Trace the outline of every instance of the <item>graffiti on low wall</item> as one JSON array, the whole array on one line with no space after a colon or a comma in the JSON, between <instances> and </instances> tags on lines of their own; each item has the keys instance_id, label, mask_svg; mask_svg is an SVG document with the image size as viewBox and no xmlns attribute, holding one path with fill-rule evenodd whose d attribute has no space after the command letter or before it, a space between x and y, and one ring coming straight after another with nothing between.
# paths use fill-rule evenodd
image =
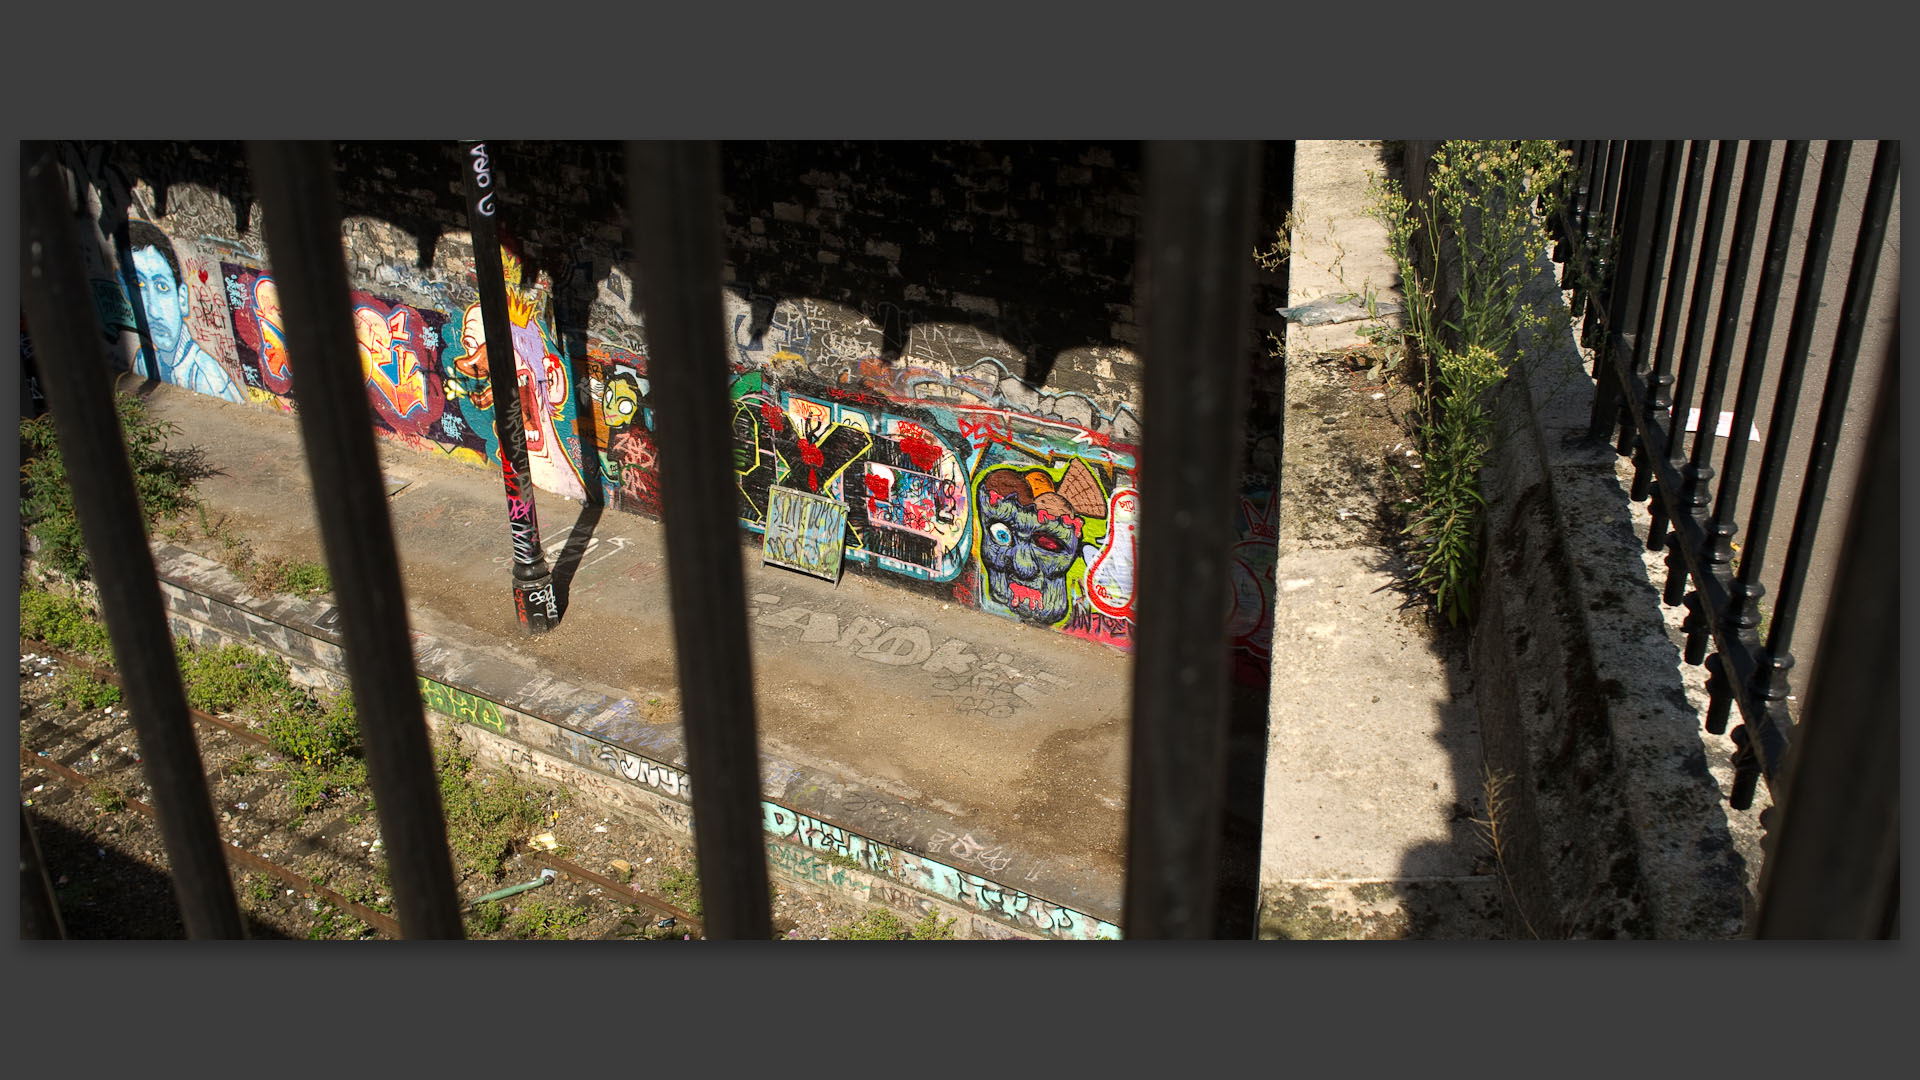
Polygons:
<instances>
[{"instance_id":1,"label":"graffiti on low wall","mask_svg":"<svg viewBox=\"0 0 1920 1080\"><path fill-rule=\"evenodd\" d=\"M461 722L484 728L498 734L506 734L507 727L499 706L493 702L423 676L418 676L423 706L427 709L453 718Z\"/></svg>"},{"instance_id":2,"label":"graffiti on low wall","mask_svg":"<svg viewBox=\"0 0 1920 1080\"><path fill-rule=\"evenodd\" d=\"M773 866L797 878L844 888L859 888L858 878L847 873L849 862L865 873L889 879L959 906L1051 937L1086 940L1122 937L1119 926L930 858L909 853L770 802L763 802L763 829L769 838L768 851ZM820 851L831 858L810 858L799 848Z\"/></svg>"},{"instance_id":3,"label":"graffiti on low wall","mask_svg":"<svg viewBox=\"0 0 1920 1080\"><path fill-rule=\"evenodd\" d=\"M982 876L1009 871L1015 859L1001 846L980 843L971 834L936 831L928 840L927 849L979 870L977 874L923 855L917 855L763 799L762 812L769 859L774 868L800 880L858 890L866 887L860 879L846 873L851 867L897 881L902 885L1018 926L1061 938L1121 937L1117 926ZM691 779L683 770L599 741L577 736L574 754L607 772L680 801L691 801ZM807 852L819 852L828 858L816 858Z\"/></svg>"}]
</instances>

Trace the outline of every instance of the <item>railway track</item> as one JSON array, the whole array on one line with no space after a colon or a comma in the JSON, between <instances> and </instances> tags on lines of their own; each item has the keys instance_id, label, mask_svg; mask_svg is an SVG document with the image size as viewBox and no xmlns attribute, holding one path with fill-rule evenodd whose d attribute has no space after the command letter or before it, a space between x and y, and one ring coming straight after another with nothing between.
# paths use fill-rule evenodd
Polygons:
<instances>
[{"instance_id":1,"label":"railway track","mask_svg":"<svg viewBox=\"0 0 1920 1080\"><path fill-rule=\"evenodd\" d=\"M372 908L246 846L233 836L222 836L224 850L232 863L252 872L268 875L295 890L305 892L360 920L381 936L398 939L404 935L395 917ZM513 852L529 863L570 878L622 903L651 911L665 923L697 937L702 931L701 919L662 897L641 891L557 855L517 842ZM81 793L98 790L106 778L98 774L90 776L54 758L51 750L30 748L25 741L24 716L20 756L23 769L42 769ZM22 638L22 646L31 645L34 652L118 687L120 675L110 668L31 639ZM192 719L203 727L260 748L271 750L270 740L240 723L190 708ZM131 810L158 824L158 814L151 805L122 793L119 799Z\"/></svg>"}]
</instances>

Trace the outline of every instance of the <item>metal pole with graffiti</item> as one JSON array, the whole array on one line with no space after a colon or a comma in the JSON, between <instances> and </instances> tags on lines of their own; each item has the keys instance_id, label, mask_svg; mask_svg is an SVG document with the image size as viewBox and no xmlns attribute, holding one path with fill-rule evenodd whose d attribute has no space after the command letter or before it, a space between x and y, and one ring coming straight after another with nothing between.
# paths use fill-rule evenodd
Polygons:
<instances>
[{"instance_id":1,"label":"metal pole with graffiti","mask_svg":"<svg viewBox=\"0 0 1920 1080\"><path fill-rule=\"evenodd\" d=\"M491 385L494 422L507 500L513 551L513 575L516 612L522 629L534 634L547 632L559 618L551 575L541 550L522 419L496 218L495 193L498 189L484 142L462 141L472 238L487 360L485 365Z\"/></svg>"}]
</instances>

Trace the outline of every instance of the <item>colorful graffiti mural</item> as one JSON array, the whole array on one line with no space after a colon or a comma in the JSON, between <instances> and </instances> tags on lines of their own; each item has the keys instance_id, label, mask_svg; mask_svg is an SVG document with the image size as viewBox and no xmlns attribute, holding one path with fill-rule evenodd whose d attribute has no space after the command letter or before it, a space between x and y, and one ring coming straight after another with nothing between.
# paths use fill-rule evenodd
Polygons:
<instances>
[{"instance_id":1,"label":"colorful graffiti mural","mask_svg":"<svg viewBox=\"0 0 1920 1080\"><path fill-rule=\"evenodd\" d=\"M804 315L781 320L777 308L774 322L735 370L733 425L740 519L749 530L764 530L768 491L787 486L839 500L848 510L848 560L943 588L944 595L989 611L1123 647L1131 641L1131 604L1138 494L1133 487L1134 448L1113 433L1134 428L1130 418L1118 425L1083 395L1075 414L1096 426L1078 426L1056 411L1036 417L1008 407L1001 365L986 357L956 377L907 357L893 367L863 364L840 368L838 381L825 382L803 363L812 338Z\"/></svg>"},{"instance_id":2,"label":"colorful graffiti mural","mask_svg":"<svg viewBox=\"0 0 1920 1080\"><path fill-rule=\"evenodd\" d=\"M877 327L854 311L808 299L779 301L755 328L746 299L728 294L733 346L731 396L735 495L741 527L763 539L776 488L831 501L845 510L843 563L991 613L1121 648L1132 647L1141 496L1137 479L1139 420L1126 383L1108 377L1081 390L1031 386L1015 374L1019 361L975 328L915 324L901 355L882 362ZM584 501L593 475L610 507L657 517L664 513L654 432L658 409L639 327L591 319L583 357L568 358L554 325L547 281L525 281L519 261L505 256L513 355L533 487ZM498 466L489 349L470 282L397 273L373 276L409 296L353 291L353 322L370 404L382 434L474 464ZM296 402L277 287L269 270L229 247L217 263L197 244L137 248L144 312L174 380L209 393L291 409ZM1270 478L1249 473L1227 607L1244 682L1263 681L1272 623L1274 540ZM593 446L597 468L582 467L584 446Z\"/></svg>"},{"instance_id":3,"label":"colorful graffiti mural","mask_svg":"<svg viewBox=\"0 0 1920 1080\"><path fill-rule=\"evenodd\" d=\"M126 278L144 313L152 349L142 360L148 365L147 373L164 381L236 403L246 400L234 376L196 340L190 322L195 320L201 307L187 290L187 279L173 243L158 227L137 220L129 225L131 266L126 269ZM197 267L198 275L208 271Z\"/></svg>"},{"instance_id":4,"label":"colorful graffiti mural","mask_svg":"<svg viewBox=\"0 0 1920 1080\"><path fill-rule=\"evenodd\" d=\"M600 460L600 475L607 505L659 517L661 506L653 430L654 421L649 396L651 388L644 354L591 340L588 346L588 387L592 404L591 414Z\"/></svg>"},{"instance_id":5,"label":"colorful graffiti mural","mask_svg":"<svg viewBox=\"0 0 1920 1080\"><path fill-rule=\"evenodd\" d=\"M582 450L575 428L576 402L566 364L548 318L544 318L545 294L521 287L519 260L503 253L514 359L531 480L536 487L582 502L587 496L580 461ZM477 299L461 311L458 350L450 359L450 367L461 376L448 396L458 397L465 428L478 432L485 442L487 461L498 463L497 439L493 431L489 349Z\"/></svg>"},{"instance_id":6,"label":"colorful graffiti mural","mask_svg":"<svg viewBox=\"0 0 1920 1080\"><path fill-rule=\"evenodd\" d=\"M1108 502L1087 464L1077 457L1059 470L1002 463L979 473L974 495L978 519L976 550L983 582L982 606L1030 621L1050 625L1063 624L1071 607L1070 591L1076 583L1084 585L1085 558L1082 550L1093 551L1106 532Z\"/></svg>"}]
</instances>

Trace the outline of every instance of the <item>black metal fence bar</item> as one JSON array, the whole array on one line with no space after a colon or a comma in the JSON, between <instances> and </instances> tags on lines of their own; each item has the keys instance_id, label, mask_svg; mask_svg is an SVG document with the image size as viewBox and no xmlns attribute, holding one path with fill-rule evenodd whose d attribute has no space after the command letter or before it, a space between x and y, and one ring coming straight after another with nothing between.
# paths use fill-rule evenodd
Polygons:
<instances>
[{"instance_id":1,"label":"black metal fence bar","mask_svg":"<svg viewBox=\"0 0 1920 1080\"><path fill-rule=\"evenodd\" d=\"M1253 206L1260 172L1257 147L1241 143L1150 143L1146 153L1146 213L1140 274L1147 295L1141 487L1152 493L1141 529L1137 576L1139 621L1134 658L1127 866L1123 921L1128 938L1211 938L1226 762L1229 676L1226 623L1220 599L1226 591L1233 494L1238 490L1249 348L1248 251L1253 242Z\"/></svg>"},{"instance_id":2,"label":"black metal fence bar","mask_svg":"<svg viewBox=\"0 0 1920 1080\"><path fill-rule=\"evenodd\" d=\"M1692 399L1706 340L1714 284L1716 279L1719 244L1724 231L1726 210L1731 190L1737 142L1721 141L1716 150L1713 176L1709 189L1705 221L1698 247L1687 311L1686 331L1674 387L1675 407L1667 423L1666 445L1669 457L1678 465L1683 459L1688 412L1686 406ZM1678 604L1680 597L1669 583L1666 603Z\"/></svg>"},{"instance_id":3,"label":"black metal fence bar","mask_svg":"<svg viewBox=\"0 0 1920 1080\"><path fill-rule=\"evenodd\" d=\"M1749 141L1728 258L1728 266L1716 315L1716 323L1687 464L1683 469L1686 485L1680 501L1689 514L1703 514L1712 501L1715 472L1710 462L1717 436L1718 418L1732 364L1732 351L1741 320L1741 306L1751 261L1770 148L1766 141ZM1692 665L1704 661L1710 616L1702 607L1699 593L1687 596L1688 611L1684 659ZM1724 562L1713 558L1713 548L1708 551L1709 562Z\"/></svg>"},{"instance_id":4,"label":"black metal fence bar","mask_svg":"<svg viewBox=\"0 0 1920 1080\"><path fill-rule=\"evenodd\" d=\"M1764 568L1810 347L1852 144L1837 140L1826 145L1788 337L1782 351L1774 399L1743 550L1731 589L1729 617L1744 638L1758 627L1759 601L1766 591L1758 578ZM1705 726L1710 733L1723 734L1733 704L1735 683L1720 653L1708 657L1710 704ZM1756 637L1750 648L1757 653L1760 646Z\"/></svg>"},{"instance_id":5,"label":"black metal fence bar","mask_svg":"<svg viewBox=\"0 0 1920 1080\"><path fill-rule=\"evenodd\" d=\"M1750 329L1713 516L1706 527L1711 540L1708 562L1721 569L1731 564L1739 525L1735 518L1750 441L1742 436L1754 423L1762 381L1766 374L1766 355L1778 304L1808 150L1807 141L1789 142L1768 234L1768 247ZM1708 668L1709 707L1704 728L1710 733L1723 734L1732 702L1723 656L1717 651L1703 658ZM1744 644L1746 632L1758 625L1757 588L1735 579L1730 585L1729 607L1725 614ZM1686 657L1691 662L1699 658L1707 643L1704 623L1688 636ZM1824 272L1824 245L1819 256L1808 265L1816 274ZM1802 277L1803 285L1818 291L1818 281ZM1790 432L1776 431L1782 445Z\"/></svg>"},{"instance_id":6,"label":"black metal fence bar","mask_svg":"<svg viewBox=\"0 0 1920 1080\"><path fill-rule=\"evenodd\" d=\"M1604 181L1600 212L1593 231L1595 238L1589 274L1589 280L1594 294L1587 304L1583 320L1581 342L1585 345L1593 345L1603 323L1605 314L1603 297L1609 289L1610 276L1618 259L1614 229L1618 222L1616 216L1617 198L1633 143L1614 141L1608 144L1608 160Z\"/></svg>"},{"instance_id":7,"label":"black metal fence bar","mask_svg":"<svg viewBox=\"0 0 1920 1080\"><path fill-rule=\"evenodd\" d=\"M766 860L762 834L755 709L727 406L717 150L709 143L629 143L629 192L636 274L636 310L644 317L655 393L671 406L656 411L659 454L670 591L689 771L697 779L692 799L707 934L715 938L766 940L772 933Z\"/></svg>"},{"instance_id":8,"label":"black metal fence bar","mask_svg":"<svg viewBox=\"0 0 1920 1080\"><path fill-rule=\"evenodd\" d=\"M1609 272L1619 276L1600 302L1593 305L1595 320L1604 327L1631 327L1637 322L1650 266L1658 266L1658 257L1648 250L1656 230L1655 214L1644 198L1627 201L1614 244L1619 248ZM1630 451L1632 425L1619 423L1623 400L1616 380L1598 378L1596 396L1590 420L1590 434L1603 440L1617 423L1622 429L1621 453ZM1665 144L1636 142L1628 153L1622 176L1632 191L1639 192L1664 165ZM1612 360L1611 350L1624 346L1628 353L1619 360L1637 372L1640 338L1608 334L1601 337L1595 361L1596 375Z\"/></svg>"},{"instance_id":9,"label":"black metal fence bar","mask_svg":"<svg viewBox=\"0 0 1920 1080\"><path fill-rule=\"evenodd\" d=\"M383 838L387 846L397 918L408 939L464 937L429 738L413 662L405 598L374 441L372 416L356 351L330 144L265 142L248 144L248 157L263 212L262 226L286 316L289 360L299 392L298 420L309 465L327 563L336 587L346 663Z\"/></svg>"},{"instance_id":10,"label":"black metal fence bar","mask_svg":"<svg viewBox=\"0 0 1920 1080\"><path fill-rule=\"evenodd\" d=\"M1764 871L1755 934L1762 938L1898 938L1899 807L1900 803L1898 637L1900 562L1899 515L1889 509L1899 503L1897 326L1886 378L1879 392L1858 497L1854 500L1831 610L1845 614L1828 620L1806 700L1804 733L1798 732L1776 794L1771 831L1775 838Z\"/></svg>"},{"instance_id":11,"label":"black metal fence bar","mask_svg":"<svg viewBox=\"0 0 1920 1080\"><path fill-rule=\"evenodd\" d=\"M1764 663L1756 690L1780 718L1759 732L1763 736L1777 736L1785 731L1784 703L1788 689L1787 672L1795 662L1791 652L1799 606L1829 480L1889 215L1898 171L1898 141L1880 141L1867 188L1865 209L1843 300L1839 329L1816 422L1814 439L1783 566L1780 588L1764 648ZM1750 804L1753 783L1760 773L1772 780L1786 745L1754 740L1758 758L1748 756L1736 778L1733 804L1742 808ZM1835 613L1846 618L1844 608Z\"/></svg>"},{"instance_id":12,"label":"black metal fence bar","mask_svg":"<svg viewBox=\"0 0 1920 1080\"><path fill-rule=\"evenodd\" d=\"M23 806L20 811L20 880L21 914L20 936L22 940L50 940L66 938L65 927L48 877L28 811Z\"/></svg>"},{"instance_id":13,"label":"black metal fence bar","mask_svg":"<svg viewBox=\"0 0 1920 1080\"><path fill-rule=\"evenodd\" d=\"M1673 389L1676 381L1673 365L1688 277L1687 269L1704 181L1709 142L1695 139L1688 148L1686 176L1671 247L1671 263L1667 271L1665 296L1661 305L1660 326L1649 374L1649 394L1640 426L1645 431L1664 424L1674 405ZM1664 544L1667 520L1662 499L1652 499L1648 508L1652 519L1647 540L1647 550L1659 550ZM1658 481L1658 469L1653 466L1651 444L1642 437L1644 483L1639 486L1650 492ZM1666 444L1663 438L1660 453L1664 453Z\"/></svg>"},{"instance_id":14,"label":"black metal fence bar","mask_svg":"<svg viewBox=\"0 0 1920 1080\"><path fill-rule=\"evenodd\" d=\"M1628 413L1639 428L1638 439L1648 448L1647 467L1650 478L1651 512L1670 525L1662 538L1669 550L1670 584L1677 579L1683 586L1691 580L1695 593L1691 609L1707 620L1707 628L1720 651L1717 663L1730 673L1726 683L1746 717L1763 712L1748 685L1757 664L1754 648L1740 646L1732 623L1723 615L1730 607L1730 586L1725 569L1708 562L1709 539L1704 513L1691 509L1683 499L1687 481L1681 465L1668 451L1668 433L1661 423L1664 419L1649 403L1655 389L1641 382L1624 364L1615 364L1606 377L1618 379L1629 402ZM1763 718L1762 727L1772 722Z\"/></svg>"},{"instance_id":15,"label":"black metal fence bar","mask_svg":"<svg viewBox=\"0 0 1920 1080\"><path fill-rule=\"evenodd\" d=\"M1677 482L1669 489L1677 498L1662 499L1669 522L1675 522L1693 500L1698 485L1684 461L1685 431L1705 343L1714 282L1716 278L1719 242L1723 234L1737 142L1723 140L1717 147L1705 221L1695 265L1692 290L1688 305L1686 335L1675 380L1672 413L1666 420L1665 446L1668 457L1677 470ZM1685 596L1687 573L1682 552L1673 543L1674 535L1668 530L1668 573L1663 592L1663 601L1670 606L1681 603Z\"/></svg>"},{"instance_id":16,"label":"black metal fence bar","mask_svg":"<svg viewBox=\"0 0 1920 1080\"><path fill-rule=\"evenodd\" d=\"M66 182L50 147L30 143L21 147L22 185L21 283L24 312L33 337L43 391L48 398L101 605L138 740L187 934L194 938L241 938L243 929L187 707L127 451L121 442L106 361L81 255L75 239Z\"/></svg>"},{"instance_id":17,"label":"black metal fence bar","mask_svg":"<svg viewBox=\"0 0 1920 1080\"><path fill-rule=\"evenodd\" d=\"M1590 181L1595 142L1582 140L1572 144L1575 156L1573 169L1567 181L1560 214L1553 219L1557 229L1555 257L1564 263L1559 287L1564 291L1577 285L1579 267L1578 244L1581 233Z\"/></svg>"},{"instance_id":18,"label":"black metal fence bar","mask_svg":"<svg viewBox=\"0 0 1920 1080\"><path fill-rule=\"evenodd\" d=\"M1739 562L1737 597L1745 603L1764 595L1757 576L1764 566L1799 402L1814 327L1851 152L1851 143L1837 140L1826 145L1789 332L1779 364L1779 376L1758 474L1745 547Z\"/></svg>"},{"instance_id":19,"label":"black metal fence bar","mask_svg":"<svg viewBox=\"0 0 1920 1080\"><path fill-rule=\"evenodd\" d=\"M1683 497L1688 506L1698 509L1710 505L1714 472L1710 462L1717 435L1717 420L1731 369L1733 348L1741 322L1743 294L1751 261L1770 147L1763 139L1749 142L1727 268L1717 312L1717 321L1699 405L1699 418L1693 437L1686 473L1689 486Z\"/></svg>"},{"instance_id":20,"label":"black metal fence bar","mask_svg":"<svg viewBox=\"0 0 1920 1080\"><path fill-rule=\"evenodd\" d=\"M1731 422L1731 430L1722 464L1714 513L1709 530L1715 537L1712 562L1731 562L1733 537L1739 532L1735 517L1750 440L1741 435L1750 429L1756 416L1767 351L1778 306L1809 146L1805 140L1788 143L1768 234L1768 243L1757 292Z\"/></svg>"},{"instance_id":21,"label":"black metal fence bar","mask_svg":"<svg viewBox=\"0 0 1920 1080\"><path fill-rule=\"evenodd\" d=\"M1574 235L1575 255L1578 261L1573 276L1570 306L1574 319L1583 321L1592 293L1591 286L1596 246L1596 235L1612 143L1600 141L1593 144L1586 173L1582 182L1581 195Z\"/></svg>"},{"instance_id":22,"label":"black metal fence bar","mask_svg":"<svg viewBox=\"0 0 1920 1080\"><path fill-rule=\"evenodd\" d=\"M1663 278L1661 271L1668 263L1675 200L1682 164L1683 143L1667 140L1651 151L1650 162L1658 162L1658 169L1650 167L1644 178L1646 182L1657 183L1657 204L1649 223L1652 247L1645 261L1637 316L1631 321L1633 334L1632 369L1636 376L1651 378L1653 373L1650 358L1656 343L1660 291ZM1630 496L1636 501L1646 499L1649 483L1646 447L1638 440L1638 426L1631 415L1623 414L1620 419L1623 442L1620 451L1633 453L1635 467ZM1646 199L1630 190L1628 197Z\"/></svg>"}]
</instances>

